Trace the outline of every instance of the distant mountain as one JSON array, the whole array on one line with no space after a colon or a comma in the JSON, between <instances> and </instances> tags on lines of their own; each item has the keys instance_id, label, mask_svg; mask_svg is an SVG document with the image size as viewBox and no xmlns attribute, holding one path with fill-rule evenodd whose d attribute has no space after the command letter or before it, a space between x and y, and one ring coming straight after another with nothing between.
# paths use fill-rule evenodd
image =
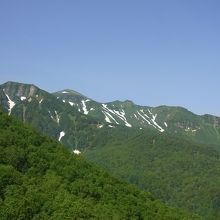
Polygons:
<instances>
[{"instance_id":1,"label":"distant mountain","mask_svg":"<svg viewBox=\"0 0 220 220\"><path fill-rule=\"evenodd\" d=\"M78 147L82 148L89 145L89 140L86 134L86 130L90 130L97 127L99 123L97 120L89 116L80 113L76 107L72 106L68 103L64 103L53 95L33 85L12 82L8 82L0 86L0 104L3 109L7 111L9 115L13 115L20 119L24 122L28 122L37 128L41 131L60 141L68 147L73 148ZM75 98L78 94L78 93L71 91L71 95L73 93Z\"/></svg>"},{"instance_id":2,"label":"distant mountain","mask_svg":"<svg viewBox=\"0 0 220 220\"><path fill-rule=\"evenodd\" d=\"M166 132L184 137L197 142L218 145L220 144L220 117L213 116L208 114L200 116L193 113L184 108L180 107L161 106L157 107L142 106L134 104L132 101L128 100L124 101L117 101L106 103L100 103L75 92L71 92L71 90L64 90L59 92L53 93L56 97L64 102L76 107L78 111L86 115L92 116L103 123L109 123L109 127L113 127L119 125L123 125L131 128L132 127L140 129L151 128L158 130L160 132Z\"/></svg>"},{"instance_id":3,"label":"distant mountain","mask_svg":"<svg viewBox=\"0 0 220 220\"><path fill-rule=\"evenodd\" d=\"M106 103L99 103L73 90L66 89L52 94L42 90L33 85L12 82L8 82L0 86L0 105L11 114L38 127L47 133L61 140L60 135L66 133L62 138L62 142L67 146L73 146L73 140L69 136L73 133L70 129L73 125L73 121L80 118L85 120L97 127L108 126L112 128L116 126L126 126L130 128L136 128L140 129L152 128L162 133L167 132L171 134L176 134L194 141L211 144L220 144L220 117L209 115L205 115L201 116L194 114L186 109L181 107L177 107L161 106L157 107L139 106L128 100L123 102L117 101ZM80 148L86 145L79 146ZM38 120L36 123L36 117Z\"/></svg>"},{"instance_id":4,"label":"distant mountain","mask_svg":"<svg viewBox=\"0 0 220 220\"><path fill-rule=\"evenodd\" d=\"M103 123L108 123L110 128L119 125L123 125L131 128L132 127L140 129L151 128L155 129L162 133L167 132L171 134L177 134L184 137L201 143L216 144L220 144L220 117L213 116L208 114L201 116L194 114L186 109L181 107L175 107L163 106L155 107L141 106L134 104L130 99L123 102L117 101L106 103L100 103L75 92L71 92L71 90L64 90L53 94L59 99L64 102L76 107L78 111L86 115L92 116Z\"/></svg>"}]
</instances>

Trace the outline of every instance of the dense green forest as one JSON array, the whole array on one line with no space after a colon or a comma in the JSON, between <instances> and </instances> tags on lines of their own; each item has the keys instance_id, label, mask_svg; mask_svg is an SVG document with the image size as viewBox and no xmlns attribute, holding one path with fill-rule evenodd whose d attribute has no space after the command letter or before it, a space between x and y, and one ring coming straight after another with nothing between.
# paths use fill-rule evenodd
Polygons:
<instances>
[{"instance_id":1,"label":"dense green forest","mask_svg":"<svg viewBox=\"0 0 220 220\"><path fill-rule=\"evenodd\" d=\"M170 136L169 134L156 132L150 129L141 131L133 129L127 129L118 127L110 130L104 128L97 133L96 140L91 148L86 149L84 153L88 160L94 161L101 166L107 169L113 175L136 185L140 188L149 191L156 197L173 206L185 209L199 214L210 220L216 219L220 219L220 153L215 147L198 144L174 135Z\"/></svg>"},{"instance_id":2,"label":"dense green forest","mask_svg":"<svg viewBox=\"0 0 220 220\"><path fill-rule=\"evenodd\" d=\"M51 219L152 219L200 219L200 217L186 213L177 209L170 208L159 201L154 199L151 194L139 190L133 186L109 176L106 172L87 162L80 156L72 154L57 142L37 132L30 127L0 112L0 215L0 219L4 220Z\"/></svg>"}]
</instances>

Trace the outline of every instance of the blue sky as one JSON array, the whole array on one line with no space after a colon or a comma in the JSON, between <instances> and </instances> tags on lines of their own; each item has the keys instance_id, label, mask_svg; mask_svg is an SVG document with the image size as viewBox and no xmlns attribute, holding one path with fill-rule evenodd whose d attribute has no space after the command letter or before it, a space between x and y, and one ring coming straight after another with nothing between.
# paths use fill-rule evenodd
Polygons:
<instances>
[{"instance_id":1,"label":"blue sky","mask_svg":"<svg viewBox=\"0 0 220 220\"><path fill-rule=\"evenodd\" d=\"M101 102L111 101L117 99L122 100L129 99L140 105L156 106L165 104L183 106L196 113L201 114L208 113L220 116L220 102L218 98L220 90L220 0L98 0L39 0L35 1L25 0L0 0L0 84L10 80L35 84L48 91L55 91L67 88L73 89Z\"/></svg>"}]
</instances>

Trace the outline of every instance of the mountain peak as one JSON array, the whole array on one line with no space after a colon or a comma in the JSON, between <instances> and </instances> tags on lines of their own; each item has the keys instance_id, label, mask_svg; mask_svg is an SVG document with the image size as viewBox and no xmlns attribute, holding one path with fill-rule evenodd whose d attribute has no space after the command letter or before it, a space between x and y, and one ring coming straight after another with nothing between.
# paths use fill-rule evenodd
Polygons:
<instances>
[{"instance_id":1,"label":"mountain peak","mask_svg":"<svg viewBox=\"0 0 220 220\"><path fill-rule=\"evenodd\" d=\"M65 89L54 93L52 94L54 95L58 98L60 98L67 101L74 101L72 102L80 101L84 99L89 99L89 98L82 94L74 90L69 89Z\"/></svg>"},{"instance_id":2,"label":"mountain peak","mask_svg":"<svg viewBox=\"0 0 220 220\"><path fill-rule=\"evenodd\" d=\"M74 90L69 89L65 89L57 92L54 93L64 94L71 95L75 95L85 97L85 96L78 92Z\"/></svg>"},{"instance_id":3,"label":"mountain peak","mask_svg":"<svg viewBox=\"0 0 220 220\"><path fill-rule=\"evenodd\" d=\"M132 100L128 100L128 99L124 101L124 103L129 104L135 105L135 104Z\"/></svg>"},{"instance_id":4,"label":"mountain peak","mask_svg":"<svg viewBox=\"0 0 220 220\"><path fill-rule=\"evenodd\" d=\"M36 86L32 84L26 84L17 82L9 81L0 86L5 92L7 94L11 97L20 97L22 96L27 97L31 97L36 95L36 94L40 89Z\"/></svg>"},{"instance_id":5,"label":"mountain peak","mask_svg":"<svg viewBox=\"0 0 220 220\"><path fill-rule=\"evenodd\" d=\"M27 86L31 87L31 86L36 88L39 89L36 85L33 84L23 83L12 81L8 81L3 84L1 85L5 87L10 86L26 86L27 88Z\"/></svg>"}]
</instances>

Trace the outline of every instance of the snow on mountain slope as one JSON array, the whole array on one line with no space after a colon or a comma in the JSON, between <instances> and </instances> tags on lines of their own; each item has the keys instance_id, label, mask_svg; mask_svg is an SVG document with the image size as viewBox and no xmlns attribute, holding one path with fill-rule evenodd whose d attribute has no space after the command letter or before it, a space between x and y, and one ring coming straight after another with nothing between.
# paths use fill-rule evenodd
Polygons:
<instances>
[{"instance_id":1,"label":"snow on mountain slope","mask_svg":"<svg viewBox=\"0 0 220 220\"><path fill-rule=\"evenodd\" d=\"M14 103L10 98L8 94L6 94L4 88L3 91L5 94L8 100L9 107L8 112L9 116L11 113L12 109L15 105L15 101Z\"/></svg>"},{"instance_id":2,"label":"snow on mountain slope","mask_svg":"<svg viewBox=\"0 0 220 220\"><path fill-rule=\"evenodd\" d=\"M158 121L159 115L152 113L149 108L145 107L138 106L130 101L109 103L99 103L80 94L75 92L71 94L70 92L67 93L66 91L72 91L70 90L66 90L55 93L57 98L63 100L63 102L69 102L71 106L77 106L79 112L82 112L83 114L92 116L100 119L104 122L110 124L123 125L127 127L152 127L160 132L164 132L166 128L164 121Z\"/></svg>"},{"instance_id":3,"label":"snow on mountain slope","mask_svg":"<svg viewBox=\"0 0 220 220\"><path fill-rule=\"evenodd\" d=\"M23 101L27 99L27 98L23 96L20 97L21 101Z\"/></svg>"},{"instance_id":4,"label":"snow on mountain slope","mask_svg":"<svg viewBox=\"0 0 220 220\"><path fill-rule=\"evenodd\" d=\"M83 100L81 101L83 106L82 109L85 115L86 115L90 112L87 110L86 102L90 101L88 98L87 100Z\"/></svg>"},{"instance_id":5,"label":"snow on mountain slope","mask_svg":"<svg viewBox=\"0 0 220 220\"><path fill-rule=\"evenodd\" d=\"M65 135L65 132L63 131L61 131L59 135L59 136L58 140L61 141L62 137L66 136Z\"/></svg>"},{"instance_id":6,"label":"snow on mountain slope","mask_svg":"<svg viewBox=\"0 0 220 220\"><path fill-rule=\"evenodd\" d=\"M52 94L40 89L33 85L12 82L8 82L0 86L0 101L2 108L10 114L21 119L25 122L33 124L41 130L59 139L60 131L65 130L65 138L61 138L61 142L71 147L74 141L73 129L77 119L81 122L77 125L78 127L83 119L85 124L89 124L99 129L106 127L116 128L119 126L124 126L130 128L136 128L139 130L150 128L154 129L160 132L167 132L187 137L193 140L206 142L216 144L220 144L220 118L212 115L197 115L181 107L177 107L161 106L157 107L139 106L128 100L124 101L117 101L106 103L99 103L75 91L67 89Z\"/></svg>"}]
</instances>

